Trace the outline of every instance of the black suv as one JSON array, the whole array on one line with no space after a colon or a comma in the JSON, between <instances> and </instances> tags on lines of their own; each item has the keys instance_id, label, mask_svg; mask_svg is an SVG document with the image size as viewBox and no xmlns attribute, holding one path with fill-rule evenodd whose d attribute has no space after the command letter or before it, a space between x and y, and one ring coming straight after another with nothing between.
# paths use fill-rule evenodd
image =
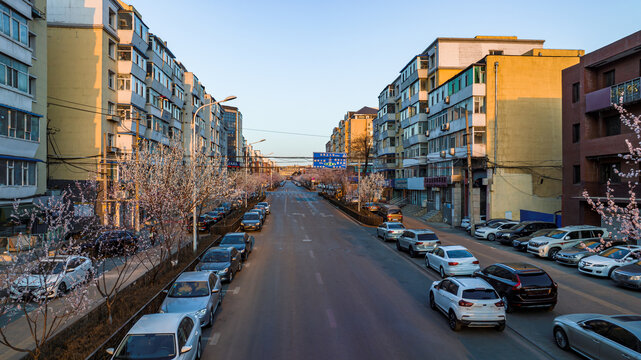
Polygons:
<instances>
[{"instance_id":1,"label":"black suv","mask_svg":"<svg viewBox=\"0 0 641 360\"><path fill-rule=\"evenodd\" d=\"M517 308L525 308L525 307L553 309L557 302L557 294L558 286L549 276L545 271L533 265L525 263L498 263L489 266L482 270L475 272L474 275L485 280L494 287L505 304L506 312L510 312Z\"/></svg>"},{"instance_id":2,"label":"black suv","mask_svg":"<svg viewBox=\"0 0 641 360\"><path fill-rule=\"evenodd\" d=\"M531 235L533 233L539 230L546 229L553 229L558 228L556 224L551 222L533 221L523 221L513 228L499 231L496 235L496 240L505 245L511 245L515 239Z\"/></svg>"}]
</instances>

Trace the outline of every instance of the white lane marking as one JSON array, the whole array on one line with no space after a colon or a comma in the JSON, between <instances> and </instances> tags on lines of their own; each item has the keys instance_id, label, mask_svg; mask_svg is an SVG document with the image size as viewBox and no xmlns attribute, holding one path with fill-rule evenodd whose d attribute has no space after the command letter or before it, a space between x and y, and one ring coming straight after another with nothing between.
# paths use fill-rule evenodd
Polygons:
<instances>
[{"instance_id":1,"label":"white lane marking","mask_svg":"<svg viewBox=\"0 0 641 360\"><path fill-rule=\"evenodd\" d=\"M217 345L218 342L220 338L221 334L219 332L215 332L212 337L209 339L208 344L208 345L213 346Z\"/></svg>"},{"instance_id":2,"label":"white lane marking","mask_svg":"<svg viewBox=\"0 0 641 360\"><path fill-rule=\"evenodd\" d=\"M317 272L315 275L316 275L317 283L318 281L319 285L323 285L324 284L320 273Z\"/></svg>"},{"instance_id":3,"label":"white lane marking","mask_svg":"<svg viewBox=\"0 0 641 360\"><path fill-rule=\"evenodd\" d=\"M336 328L337 326L337 324L332 310L331 309L327 309L326 311L330 327L332 328Z\"/></svg>"},{"instance_id":4,"label":"white lane marking","mask_svg":"<svg viewBox=\"0 0 641 360\"><path fill-rule=\"evenodd\" d=\"M250 267L251 263L248 262L244 264L243 267Z\"/></svg>"},{"instance_id":5,"label":"white lane marking","mask_svg":"<svg viewBox=\"0 0 641 360\"><path fill-rule=\"evenodd\" d=\"M284 213L289 215L287 212L287 196L285 196L284 212Z\"/></svg>"},{"instance_id":6,"label":"white lane marking","mask_svg":"<svg viewBox=\"0 0 641 360\"><path fill-rule=\"evenodd\" d=\"M311 242L312 240L308 238L306 238L301 241L305 242Z\"/></svg>"},{"instance_id":7,"label":"white lane marking","mask_svg":"<svg viewBox=\"0 0 641 360\"><path fill-rule=\"evenodd\" d=\"M320 216L323 217L333 217L333 215L329 214L320 213Z\"/></svg>"},{"instance_id":8,"label":"white lane marking","mask_svg":"<svg viewBox=\"0 0 641 360\"><path fill-rule=\"evenodd\" d=\"M313 259L315 258L313 250L309 250L310 257Z\"/></svg>"},{"instance_id":9,"label":"white lane marking","mask_svg":"<svg viewBox=\"0 0 641 360\"><path fill-rule=\"evenodd\" d=\"M290 215L295 216L300 216L305 217L305 214L303 213L293 213Z\"/></svg>"},{"instance_id":10,"label":"white lane marking","mask_svg":"<svg viewBox=\"0 0 641 360\"><path fill-rule=\"evenodd\" d=\"M240 289L240 287L236 287L232 292L235 296L236 295L239 293Z\"/></svg>"}]
</instances>

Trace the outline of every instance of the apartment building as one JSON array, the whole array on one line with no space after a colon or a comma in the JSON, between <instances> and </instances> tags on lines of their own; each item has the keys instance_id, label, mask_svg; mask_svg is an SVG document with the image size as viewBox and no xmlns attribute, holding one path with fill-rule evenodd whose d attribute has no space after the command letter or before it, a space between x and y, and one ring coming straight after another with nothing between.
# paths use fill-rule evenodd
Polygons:
<instances>
[{"instance_id":1,"label":"apartment building","mask_svg":"<svg viewBox=\"0 0 641 360\"><path fill-rule=\"evenodd\" d=\"M607 189L607 181L611 180L612 195L615 202L624 205L629 202L627 179L622 179L615 173L614 168L626 172L630 170L630 166L618 155L630 152L624 141L629 140L636 144L635 134L625 125L621 123L620 115L612 104L621 104L627 112L636 115L641 115L641 95L640 91L641 75L641 30L581 57L579 63L564 70L562 75L563 103L562 107L563 129L563 225L583 224L600 225L612 228L617 227L606 224L587 202L582 193L585 189L591 198L605 199Z\"/></svg>"},{"instance_id":2,"label":"apartment building","mask_svg":"<svg viewBox=\"0 0 641 360\"><path fill-rule=\"evenodd\" d=\"M5 226L9 222L15 200L19 200L22 206L28 206L46 193L47 166L47 53L46 0L27 0L0 0L0 16L3 20L0 24L0 227L0 231L5 232Z\"/></svg>"},{"instance_id":3,"label":"apartment building","mask_svg":"<svg viewBox=\"0 0 641 360\"><path fill-rule=\"evenodd\" d=\"M339 121L338 126L334 128L328 144L325 149L329 152L333 152L346 153L348 157L348 165L355 166L359 164L362 166L364 161L359 153L359 149L363 148L363 141L368 141L371 148L372 148L369 163L372 163L374 158L373 141L373 121L376 117L378 109L365 106L356 111L349 111L345 114L343 119Z\"/></svg>"},{"instance_id":4,"label":"apartment building","mask_svg":"<svg viewBox=\"0 0 641 360\"><path fill-rule=\"evenodd\" d=\"M245 155L245 145L242 133L242 114L237 107L227 106L222 105L223 113L223 121L227 131L227 162L229 166L236 167L243 166Z\"/></svg>"}]
</instances>

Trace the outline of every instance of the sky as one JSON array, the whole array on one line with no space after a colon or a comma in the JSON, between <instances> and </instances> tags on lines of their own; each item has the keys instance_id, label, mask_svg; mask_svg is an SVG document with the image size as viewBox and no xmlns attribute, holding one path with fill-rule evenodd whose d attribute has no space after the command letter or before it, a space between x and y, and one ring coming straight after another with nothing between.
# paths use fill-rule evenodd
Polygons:
<instances>
[{"instance_id":1,"label":"sky","mask_svg":"<svg viewBox=\"0 0 641 360\"><path fill-rule=\"evenodd\" d=\"M394 80L403 66L438 37L473 37L477 35L512 35L524 39L544 39L546 48L583 49L587 53L640 30L641 1L544 0L530 1L371 1L329 0L270 1L240 0L224 1L202 0L126 0L138 10L151 32L165 40L176 57L203 82L207 91L219 100L231 95L238 96L228 105L237 106L243 114L243 134L249 143L266 139L255 147L273 158L280 165L312 163L301 159L284 159L280 157L311 157L313 152L324 151L333 129L348 111L357 110L364 106L377 107L379 94L385 86ZM310 136L275 133L271 131L314 135Z\"/></svg>"}]
</instances>

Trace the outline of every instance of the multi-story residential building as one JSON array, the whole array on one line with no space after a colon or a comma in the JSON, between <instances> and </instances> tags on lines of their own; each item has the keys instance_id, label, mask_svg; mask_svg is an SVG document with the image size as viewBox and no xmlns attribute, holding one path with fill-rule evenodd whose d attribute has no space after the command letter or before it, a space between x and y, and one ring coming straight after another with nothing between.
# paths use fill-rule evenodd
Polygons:
<instances>
[{"instance_id":1,"label":"multi-story residential building","mask_svg":"<svg viewBox=\"0 0 641 360\"><path fill-rule=\"evenodd\" d=\"M329 152L333 152L346 153L349 159L349 165L354 166L358 164L364 165L362 160L356 153L355 149L363 146L356 146L356 142L360 140L362 142L363 138L368 138L371 146L373 133L373 121L376 117L378 109L364 106L357 111L349 111L344 115L344 119L339 121L338 126L334 128L328 144L325 149ZM374 153L372 149L370 162L368 163L372 163L374 158Z\"/></svg>"},{"instance_id":2,"label":"multi-story residential building","mask_svg":"<svg viewBox=\"0 0 641 360\"><path fill-rule=\"evenodd\" d=\"M226 149L227 133L223 118L223 113L221 105L217 104L208 107L209 111L209 150L208 152L214 160L222 162L226 165ZM215 103L216 99L210 94L205 94L205 103Z\"/></svg>"},{"instance_id":3,"label":"multi-story residential building","mask_svg":"<svg viewBox=\"0 0 641 360\"><path fill-rule=\"evenodd\" d=\"M624 172L630 171L630 165L618 155L629 153L625 140L631 140L632 144L636 144L635 134L626 126L621 124L619 112L611 104L621 104L630 114L641 115L641 30L581 57L579 63L563 71L563 225L586 224L608 226L591 207L582 194L585 189L592 198L605 199L608 179L611 181L612 195L615 202L624 205L629 203L627 179L621 179L612 167Z\"/></svg>"},{"instance_id":4,"label":"multi-story residential building","mask_svg":"<svg viewBox=\"0 0 641 360\"><path fill-rule=\"evenodd\" d=\"M10 1L0 0L0 71L0 224L4 233L4 225L10 220L14 202L17 198L23 206L30 206L37 197L45 195L47 174L47 34L45 15L46 0L14 0Z\"/></svg>"},{"instance_id":5,"label":"multi-story residential building","mask_svg":"<svg viewBox=\"0 0 641 360\"><path fill-rule=\"evenodd\" d=\"M244 163L245 153L245 146L242 131L242 114L237 107L228 106L222 105L223 113L223 121L227 131L227 163L235 167L240 166Z\"/></svg>"}]
</instances>

